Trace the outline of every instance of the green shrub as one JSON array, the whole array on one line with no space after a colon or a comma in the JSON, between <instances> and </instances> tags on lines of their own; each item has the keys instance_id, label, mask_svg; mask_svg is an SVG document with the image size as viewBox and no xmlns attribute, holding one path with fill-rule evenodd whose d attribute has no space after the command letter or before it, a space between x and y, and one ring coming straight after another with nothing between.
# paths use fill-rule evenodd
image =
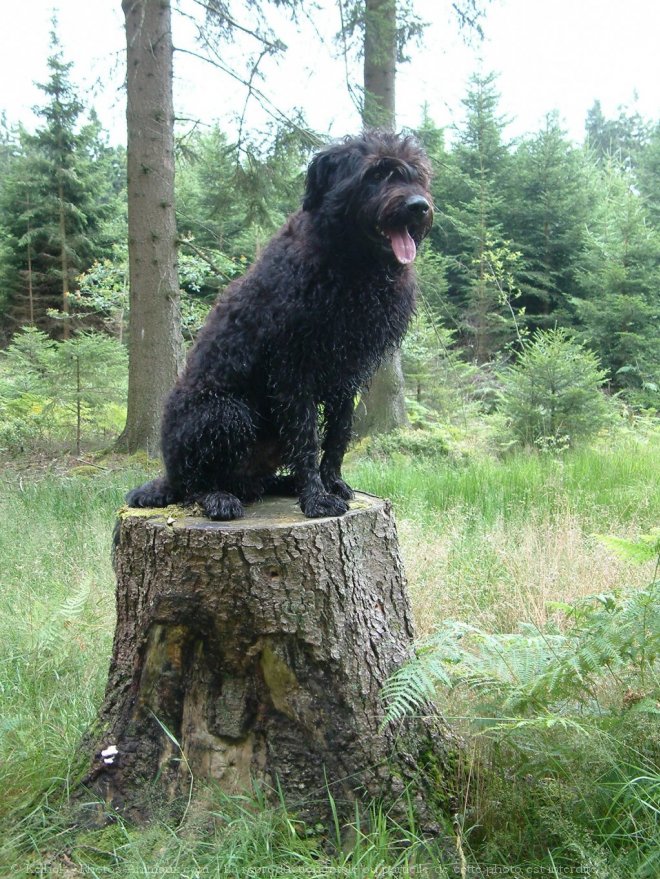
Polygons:
<instances>
[{"instance_id":1,"label":"green shrub","mask_svg":"<svg viewBox=\"0 0 660 879\"><path fill-rule=\"evenodd\" d=\"M607 375L600 367L595 355L570 337L563 328L537 332L530 342L525 343L516 363L503 374L499 409L515 442L521 445L555 449L567 446L596 434L607 420L609 409L601 389Z\"/></svg>"},{"instance_id":2,"label":"green shrub","mask_svg":"<svg viewBox=\"0 0 660 879\"><path fill-rule=\"evenodd\" d=\"M405 379L408 415L412 423L424 426L440 419L444 422L454 419L458 411L462 413L479 394L477 368L463 360L455 344L455 334L444 326L422 303L419 312L410 326L402 345L402 362Z\"/></svg>"},{"instance_id":3,"label":"green shrub","mask_svg":"<svg viewBox=\"0 0 660 879\"><path fill-rule=\"evenodd\" d=\"M0 413L3 422L0 431L0 450L11 453L63 445L73 447L79 454L83 443L118 432L124 422L123 411L127 386L127 355L124 347L116 340L97 332L76 333L69 339L57 342L35 328L25 328L15 335L7 349L0 356Z\"/></svg>"},{"instance_id":4,"label":"green shrub","mask_svg":"<svg viewBox=\"0 0 660 879\"><path fill-rule=\"evenodd\" d=\"M360 455L373 460L386 460L400 458L431 459L437 457L446 457L450 451L450 438L448 432L440 428L435 427L423 429L400 428L390 432L367 437L357 446L356 450Z\"/></svg>"},{"instance_id":5,"label":"green shrub","mask_svg":"<svg viewBox=\"0 0 660 879\"><path fill-rule=\"evenodd\" d=\"M497 809L470 816L511 859L543 856L549 849L552 863L581 864L597 853L606 866L596 876L657 876L660 854L657 844L660 827L660 746L656 735L660 694L660 582L656 563L653 580L645 590L626 590L569 604L555 604L552 609L564 618L540 628L524 623L516 633L494 634L465 622L446 622L419 649L416 658L399 669L383 688L390 723L428 708L436 697L467 718L485 759L474 767L483 804L504 799L511 805L505 816ZM660 534L657 530L635 541L603 538L608 547L632 562L650 563L660 554Z\"/></svg>"}]
</instances>

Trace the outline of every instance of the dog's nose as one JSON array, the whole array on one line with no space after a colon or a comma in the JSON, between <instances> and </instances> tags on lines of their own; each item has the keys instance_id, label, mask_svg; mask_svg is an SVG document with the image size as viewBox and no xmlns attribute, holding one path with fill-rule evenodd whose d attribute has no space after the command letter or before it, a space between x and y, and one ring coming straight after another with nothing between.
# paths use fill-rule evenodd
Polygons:
<instances>
[{"instance_id":1,"label":"dog's nose","mask_svg":"<svg viewBox=\"0 0 660 879\"><path fill-rule=\"evenodd\" d=\"M422 196L419 195L410 197L406 203L406 208L409 213L417 217L421 217L427 214L430 209L430 203Z\"/></svg>"}]
</instances>

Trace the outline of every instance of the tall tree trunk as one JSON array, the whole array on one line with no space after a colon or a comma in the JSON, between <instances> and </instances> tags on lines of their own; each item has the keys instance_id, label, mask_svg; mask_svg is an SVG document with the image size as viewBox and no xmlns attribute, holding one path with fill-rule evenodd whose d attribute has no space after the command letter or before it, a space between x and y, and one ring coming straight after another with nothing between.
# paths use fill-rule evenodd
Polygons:
<instances>
[{"instance_id":1,"label":"tall tree trunk","mask_svg":"<svg viewBox=\"0 0 660 879\"><path fill-rule=\"evenodd\" d=\"M67 244L66 221L64 203L64 190L60 171L60 178L58 186L59 222L60 254L60 264L62 279L62 312L65 316L62 325L62 339L69 339L69 324L68 320L70 309L69 272Z\"/></svg>"},{"instance_id":2,"label":"tall tree trunk","mask_svg":"<svg viewBox=\"0 0 660 879\"><path fill-rule=\"evenodd\" d=\"M364 46L364 93L363 122L365 126L385 128L394 131L395 123L396 34L396 0L366 0L365 13Z\"/></svg>"},{"instance_id":3,"label":"tall tree trunk","mask_svg":"<svg viewBox=\"0 0 660 879\"><path fill-rule=\"evenodd\" d=\"M34 286L33 277L32 254L32 246L30 220L28 218L27 225L27 267L28 289L28 303L29 325L33 327L35 325L34 320ZM29 197L28 195L28 212L30 206Z\"/></svg>"},{"instance_id":4,"label":"tall tree trunk","mask_svg":"<svg viewBox=\"0 0 660 879\"><path fill-rule=\"evenodd\" d=\"M396 351L392 356L385 360L374 376L368 389L361 399L355 413L354 424L354 432L360 437L389 432L408 423L405 405L404 382L400 351Z\"/></svg>"},{"instance_id":5,"label":"tall tree trunk","mask_svg":"<svg viewBox=\"0 0 660 879\"><path fill-rule=\"evenodd\" d=\"M80 356L75 356L76 399L76 453L79 458L81 454L82 417L82 389L80 363Z\"/></svg>"},{"instance_id":6,"label":"tall tree trunk","mask_svg":"<svg viewBox=\"0 0 660 879\"><path fill-rule=\"evenodd\" d=\"M127 423L118 441L118 448L131 452L140 449L153 456L158 452L161 415L165 396L175 381L182 359L174 200L174 136L173 132L171 7L169 0L123 0L127 43L128 204L130 309L129 322L129 382Z\"/></svg>"},{"instance_id":7,"label":"tall tree trunk","mask_svg":"<svg viewBox=\"0 0 660 879\"><path fill-rule=\"evenodd\" d=\"M397 20L396 15L396 0L366 0L364 39L364 89L363 124L367 127L374 126L394 131L396 123L395 115L396 47ZM396 351L375 374L356 414L355 431L360 436L387 432L407 424L405 404L404 381L400 352Z\"/></svg>"},{"instance_id":8,"label":"tall tree trunk","mask_svg":"<svg viewBox=\"0 0 660 879\"><path fill-rule=\"evenodd\" d=\"M231 795L251 791L254 783L276 802L280 795L297 815L310 823L330 820L330 794L342 820L352 818L356 799L383 798L403 819L409 800L422 822L430 822L439 804L446 808L455 785L457 740L441 721L422 716L383 729L384 708L379 694L385 679L412 654L413 626L390 503L360 494L344 518L305 520L290 498L269 498L249 509L246 519L226 524L163 511L123 511L116 530L117 625L105 699L97 722L81 750L89 770L80 797L102 803L98 818L118 812L138 823L150 819L157 803L167 804L180 816L196 790L203 798L204 782L212 781Z\"/></svg>"}]
</instances>

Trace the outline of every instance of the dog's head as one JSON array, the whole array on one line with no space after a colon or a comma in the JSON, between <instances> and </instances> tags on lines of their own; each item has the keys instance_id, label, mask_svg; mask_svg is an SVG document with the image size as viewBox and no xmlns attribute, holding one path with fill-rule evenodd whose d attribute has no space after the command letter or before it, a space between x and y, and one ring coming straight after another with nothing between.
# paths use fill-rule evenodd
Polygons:
<instances>
[{"instance_id":1,"label":"dog's head","mask_svg":"<svg viewBox=\"0 0 660 879\"><path fill-rule=\"evenodd\" d=\"M358 138L350 138L317 154L309 166L302 210L317 213L325 222L339 226L356 245L373 250L384 259L404 265L413 262L419 244L430 230L433 220L432 198L429 191L431 171L427 156L414 138L373 131Z\"/></svg>"}]
</instances>

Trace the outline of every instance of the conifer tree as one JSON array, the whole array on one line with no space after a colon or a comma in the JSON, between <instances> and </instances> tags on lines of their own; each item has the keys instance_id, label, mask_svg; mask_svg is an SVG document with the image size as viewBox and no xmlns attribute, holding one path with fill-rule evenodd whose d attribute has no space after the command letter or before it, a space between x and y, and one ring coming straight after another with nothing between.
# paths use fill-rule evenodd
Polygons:
<instances>
[{"instance_id":1,"label":"conifer tree","mask_svg":"<svg viewBox=\"0 0 660 879\"><path fill-rule=\"evenodd\" d=\"M70 77L72 63L63 61L54 22L51 37L51 54L48 60L49 79L39 86L46 96L46 102L35 110L44 123L33 134L20 130L20 155L11 163L1 197L2 221L7 238L9 254L0 272L9 295L11 319L15 328L25 323L52 330L55 326L47 311L52 308L68 316L77 275L90 266L95 256L102 256L101 228L114 197L113 184L105 174L107 167L97 159L102 148L100 127L96 118L88 125L79 125L83 108ZM59 322L64 337L68 334L68 321Z\"/></svg>"},{"instance_id":2,"label":"conifer tree","mask_svg":"<svg viewBox=\"0 0 660 879\"><path fill-rule=\"evenodd\" d=\"M597 353L602 363L607 368L613 388L624 390L633 402L657 406L660 402L660 335L658 331L660 320L660 234L650 221L645 205L636 188L630 171L611 161L602 170L598 206L588 232L583 267L579 278L584 298L573 300L582 328L582 336Z\"/></svg>"},{"instance_id":3,"label":"conifer tree","mask_svg":"<svg viewBox=\"0 0 660 879\"><path fill-rule=\"evenodd\" d=\"M542 448L560 448L595 434L603 424L607 416L607 405L600 389L607 377L594 353L573 340L564 328L537 331L534 336L523 344L515 364L507 369L501 377L500 409L514 438L522 445L537 445Z\"/></svg>"},{"instance_id":4,"label":"conifer tree","mask_svg":"<svg viewBox=\"0 0 660 879\"><path fill-rule=\"evenodd\" d=\"M448 195L443 221L447 231L447 249L452 261L449 270L449 294L460 311L460 323L465 342L477 363L485 363L504 344L516 336L515 316L511 300L515 295L514 270L518 255L502 229L503 191L509 159L503 136L505 120L497 114L499 98L493 74L477 74L471 78L468 94L463 102L466 109L466 121L458 133L459 139L454 151L455 175Z\"/></svg>"},{"instance_id":5,"label":"conifer tree","mask_svg":"<svg viewBox=\"0 0 660 879\"><path fill-rule=\"evenodd\" d=\"M572 319L570 299L577 291L576 274L584 244L585 232L593 200L593 188L582 151L572 146L559 123L558 114L554 112L546 116L545 127L532 137L522 141L515 153L508 191L506 227L522 257L518 277L521 293L519 304L524 307L528 322L533 328L564 323Z\"/></svg>"},{"instance_id":6,"label":"conifer tree","mask_svg":"<svg viewBox=\"0 0 660 879\"><path fill-rule=\"evenodd\" d=\"M639 185L640 192L643 198L648 215L656 230L660 230L660 122L656 122L650 133L648 141L642 153L636 173L636 178Z\"/></svg>"},{"instance_id":7,"label":"conifer tree","mask_svg":"<svg viewBox=\"0 0 660 879\"><path fill-rule=\"evenodd\" d=\"M637 110L624 106L618 107L618 116L613 119L606 118L602 111L600 101L596 100L588 112L585 124L586 144L596 160L603 165L613 160L629 169L636 168L650 135L650 126Z\"/></svg>"}]
</instances>

